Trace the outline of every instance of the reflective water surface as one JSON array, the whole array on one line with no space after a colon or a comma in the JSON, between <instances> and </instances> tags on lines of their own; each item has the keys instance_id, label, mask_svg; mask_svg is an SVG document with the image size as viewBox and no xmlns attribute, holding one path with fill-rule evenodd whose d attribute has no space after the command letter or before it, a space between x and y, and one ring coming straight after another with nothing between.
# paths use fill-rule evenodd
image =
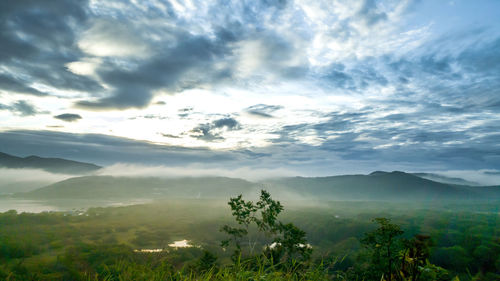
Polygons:
<instances>
[{"instance_id":1,"label":"reflective water surface","mask_svg":"<svg viewBox=\"0 0 500 281\"><path fill-rule=\"evenodd\" d=\"M5 197L0 197L0 212L5 212L11 210L15 210L19 213L25 212L36 213L51 211L66 211L85 210L91 207L125 206L130 205L141 204L151 202L151 200L128 200L124 201L110 200L96 200L74 199L62 199L46 201L44 200L33 200Z\"/></svg>"}]
</instances>

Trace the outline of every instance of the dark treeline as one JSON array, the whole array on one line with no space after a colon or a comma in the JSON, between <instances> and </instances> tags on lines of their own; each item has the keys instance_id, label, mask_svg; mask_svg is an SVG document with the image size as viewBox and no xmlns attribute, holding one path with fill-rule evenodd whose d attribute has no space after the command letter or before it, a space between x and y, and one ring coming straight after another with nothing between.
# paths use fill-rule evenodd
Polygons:
<instances>
[{"instance_id":1,"label":"dark treeline","mask_svg":"<svg viewBox=\"0 0 500 281\"><path fill-rule=\"evenodd\" d=\"M500 222L497 205L493 203L458 205L442 203L439 209L421 205L380 202L333 202L319 206L299 206L289 203L283 205L263 192L260 199L249 201L239 196L230 200L230 212L224 202L205 200L167 201L151 204L124 207L92 208L85 212L21 213L11 211L0 214L0 280L500 280ZM186 239L198 247L176 249L167 246L171 242ZM139 249L166 249L160 252L140 252Z\"/></svg>"}]
</instances>

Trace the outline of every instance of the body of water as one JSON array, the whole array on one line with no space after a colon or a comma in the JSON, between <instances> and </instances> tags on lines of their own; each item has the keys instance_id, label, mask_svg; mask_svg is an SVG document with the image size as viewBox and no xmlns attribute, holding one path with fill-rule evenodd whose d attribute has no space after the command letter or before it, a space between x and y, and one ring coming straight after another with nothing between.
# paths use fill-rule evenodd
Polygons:
<instances>
[{"instance_id":1,"label":"body of water","mask_svg":"<svg viewBox=\"0 0 500 281\"><path fill-rule=\"evenodd\" d=\"M153 200L131 200L127 201L97 200L71 199L65 200L61 199L48 201L42 200L32 200L6 197L2 198L0 196L0 212L5 212L11 210L15 210L19 213L26 212L35 213L55 211L62 211L85 210L92 207L101 207L124 206L148 203Z\"/></svg>"}]
</instances>

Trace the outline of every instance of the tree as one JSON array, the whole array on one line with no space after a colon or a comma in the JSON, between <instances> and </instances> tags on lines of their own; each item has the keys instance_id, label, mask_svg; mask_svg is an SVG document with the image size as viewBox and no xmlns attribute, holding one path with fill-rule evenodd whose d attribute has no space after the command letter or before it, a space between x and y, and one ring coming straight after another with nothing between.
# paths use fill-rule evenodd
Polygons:
<instances>
[{"instance_id":1,"label":"tree","mask_svg":"<svg viewBox=\"0 0 500 281\"><path fill-rule=\"evenodd\" d=\"M249 255L252 257L256 242L251 239L249 232L250 228L253 224L261 234L262 233L271 240L273 247L269 246L265 247L265 253L273 257L275 261L279 260L283 260L287 262L309 260L312 251L311 247L307 244L306 233L291 223L285 224L277 220L277 217L284 209L280 202L272 199L270 193L264 190L261 190L260 200L254 204L252 201L247 201L243 200L242 195L230 199L228 204L231 208L232 214L239 226L240 227L232 227L228 225L224 225L221 230L229 235L229 238L222 241L221 246L227 248L230 244L234 244L235 250L232 256L234 262L241 256L243 251L242 242L245 237L247 238Z\"/></svg>"},{"instance_id":2,"label":"tree","mask_svg":"<svg viewBox=\"0 0 500 281\"><path fill-rule=\"evenodd\" d=\"M248 234L248 230L251 223L254 219L254 214L257 210L252 201L246 202L242 199L242 195L237 196L239 197L234 198L230 198L228 204L231 208L232 214L235 219L239 225L244 227L232 227L228 225L223 226L220 231L226 233L231 236L221 242L221 246L224 248L228 247L231 242L235 245L235 250L232 257L235 259L241 255L242 249L241 245L241 241L244 236Z\"/></svg>"},{"instance_id":3,"label":"tree","mask_svg":"<svg viewBox=\"0 0 500 281\"><path fill-rule=\"evenodd\" d=\"M215 268L217 261L217 256L210 252L205 250L202 255L198 260L196 264L196 267L198 271L202 273L207 272L214 268Z\"/></svg>"},{"instance_id":4,"label":"tree","mask_svg":"<svg viewBox=\"0 0 500 281\"><path fill-rule=\"evenodd\" d=\"M430 255L430 251L431 243L430 236L426 235L418 234L415 237L409 240L403 240L404 248L401 257L401 266L400 273L405 277L412 281L418 280L421 275L423 269L428 263L428 259Z\"/></svg>"},{"instance_id":5,"label":"tree","mask_svg":"<svg viewBox=\"0 0 500 281\"><path fill-rule=\"evenodd\" d=\"M242 254L242 240L246 235L248 242L249 254L252 256L256 242L251 239L249 232L249 228L254 222L259 231L266 233L267 235L276 234L279 230L277 222L277 216L283 209L283 207L279 201L274 201L266 190L261 190L260 200L255 204L251 201L246 201L242 199L242 195L230 199L228 203L231 209L233 216L240 227L232 227L228 225L224 225L221 229L221 231L227 233L230 237L222 241L221 246L227 248L231 242L235 245L235 250L233 254L233 259L236 258Z\"/></svg>"},{"instance_id":6,"label":"tree","mask_svg":"<svg viewBox=\"0 0 500 281\"><path fill-rule=\"evenodd\" d=\"M273 250L280 253L277 257L284 260L288 263L295 261L303 262L309 260L312 252L312 248L307 242L306 237L306 233L291 223L285 224L280 223L280 232L283 236L278 237L274 240L275 246Z\"/></svg>"},{"instance_id":7,"label":"tree","mask_svg":"<svg viewBox=\"0 0 500 281\"><path fill-rule=\"evenodd\" d=\"M398 225L390 223L390 219L384 218L375 218L373 221L379 224L379 227L374 231L366 233L364 238L361 241L364 247L371 251L371 265L376 272L382 272L383 276L388 278L387 280L391 281L393 274L399 248L397 237L404 233Z\"/></svg>"}]
</instances>

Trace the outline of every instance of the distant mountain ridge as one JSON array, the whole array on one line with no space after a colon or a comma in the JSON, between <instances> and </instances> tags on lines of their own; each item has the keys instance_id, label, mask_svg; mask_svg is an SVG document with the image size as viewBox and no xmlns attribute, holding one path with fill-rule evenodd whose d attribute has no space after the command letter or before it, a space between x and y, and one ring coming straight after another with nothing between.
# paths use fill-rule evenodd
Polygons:
<instances>
[{"instance_id":1,"label":"distant mountain ridge","mask_svg":"<svg viewBox=\"0 0 500 281\"><path fill-rule=\"evenodd\" d=\"M311 178L301 177L279 178L257 183L235 178L213 177L174 178L93 176L75 177L26 193L20 193L15 196L37 199L58 199L62 198L81 199L89 199L98 198L102 199L143 198L155 199L160 198L216 198L223 199L240 194L250 194L262 188L268 190L277 198L284 200L368 200L381 200L390 201L394 200L413 201L448 200L500 200L500 186L483 187L445 184L422 178L409 173L399 172L382 172L378 171L367 175L349 175Z\"/></svg>"},{"instance_id":2,"label":"distant mountain ridge","mask_svg":"<svg viewBox=\"0 0 500 281\"><path fill-rule=\"evenodd\" d=\"M88 174L92 172L96 171L103 168L94 164L81 162L70 160L58 158L45 158L37 156L19 157L0 152L0 167L7 168L20 169L24 168L41 169L52 173L69 174L77 175Z\"/></svg>"},{"instance_id":3,"label":"distant mountain ridge","mask_svg":"<svg viewBox=\"0 0 500 281\"><path fill-rule=\"evenodd\" d=\"M140 199L181 198L225 198L248 192L252 189L257 188L257 184L240 179L220 177L178 178L134 177L92 176L85 176L81 177L76 177L61 181L51 185L34 190L30 192L17 194L16 197L26 197L36 199L121 199L125 198Z\"/></svg>"},{"instance_id":4,"label":"distant mountain ridge","mask_svg":"<svg viewBox=\"0 0 500 281\"><path fill-rule=\"evenodd\" d=\"M347 175L324 177L296 177L276 179L267 182L271 189L284 190L297 193L301 196L313 198L320 198L334 200L416 200L420 201L435 200L462 200L475 199L480 200L487 199L500 200L500 186L486 187L449 184L438 182L427 179L408 173L397 171L389 172L377 171L367 175Z\"/></svg>"}]
</instances>

